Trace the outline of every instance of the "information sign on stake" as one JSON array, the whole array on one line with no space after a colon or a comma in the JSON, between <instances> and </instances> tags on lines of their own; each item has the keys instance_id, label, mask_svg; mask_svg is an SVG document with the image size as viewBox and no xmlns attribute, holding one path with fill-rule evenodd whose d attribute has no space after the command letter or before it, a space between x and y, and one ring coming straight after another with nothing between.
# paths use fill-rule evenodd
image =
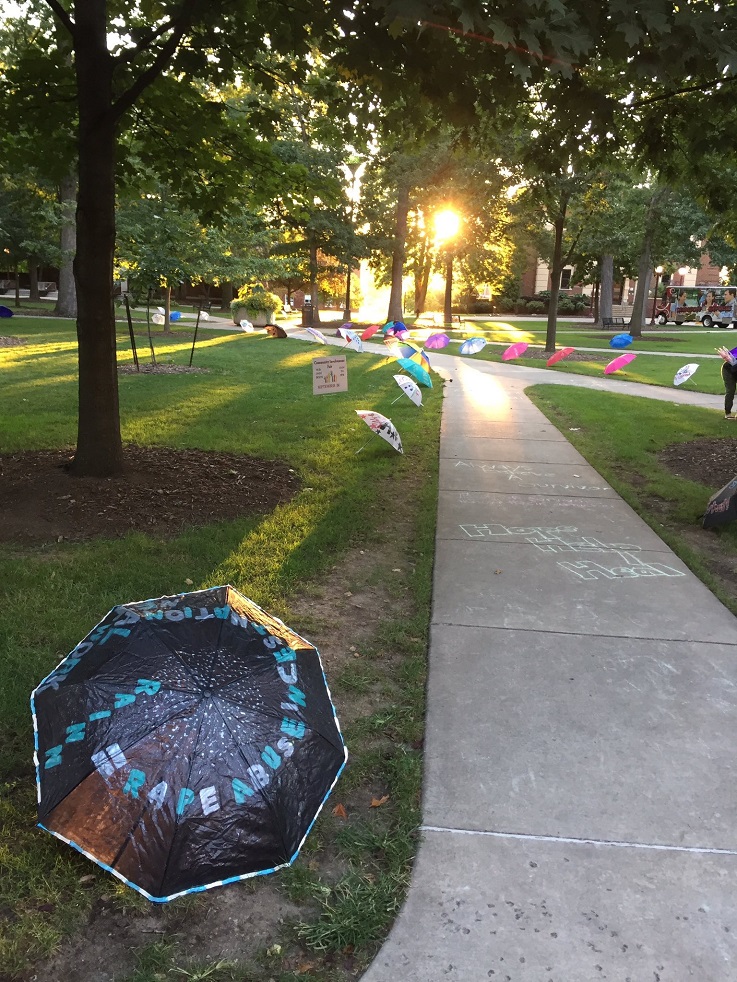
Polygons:
<instances>
[{"instance_id":1,"label":"information sign on stake","mask_svg":"<svg viewBox=\"0 0 737 982\"><path fill-rule=\"evenodd\" d=\"M322 357L313 359L313 394L323 394L348 390L347 361L345 354L331 357Z\"/></svg>"}]
</instances>

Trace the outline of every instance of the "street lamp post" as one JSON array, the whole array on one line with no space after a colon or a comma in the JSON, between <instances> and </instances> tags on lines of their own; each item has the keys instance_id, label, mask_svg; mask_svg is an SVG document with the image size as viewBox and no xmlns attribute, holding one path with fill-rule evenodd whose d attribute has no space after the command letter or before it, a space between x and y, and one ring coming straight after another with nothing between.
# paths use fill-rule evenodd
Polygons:
<instances>
[{"instance_id":1,"label":"street lamp post","mask_svg":"<svg viewBox=\"0 0 737 982\"><path fill-rule=\"evenodd\" d=\"M663 266L660 265L655 268L656 279L655 277L655 284L653 302L653 308L651 321L651 325L655 325L658 286L660 277L664 270Z\"/></svg>"}]
</instances>

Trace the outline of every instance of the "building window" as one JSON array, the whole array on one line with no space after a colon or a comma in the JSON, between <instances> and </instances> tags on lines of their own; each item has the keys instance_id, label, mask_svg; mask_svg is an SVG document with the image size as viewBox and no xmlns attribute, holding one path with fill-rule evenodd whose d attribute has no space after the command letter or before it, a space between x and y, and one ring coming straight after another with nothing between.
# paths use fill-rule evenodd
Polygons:
<instances>
[{"instance_id":1,"label":"building window","mask_svg":"<svg viewBox=\"0 0 737 982\"><path fill-rule=\"evenodd\" d=\"M571 285L572 268L564 268L561 273L561 278L560 287L562 290L566 290L570 289Z\"/></svg>"}]
</instances>

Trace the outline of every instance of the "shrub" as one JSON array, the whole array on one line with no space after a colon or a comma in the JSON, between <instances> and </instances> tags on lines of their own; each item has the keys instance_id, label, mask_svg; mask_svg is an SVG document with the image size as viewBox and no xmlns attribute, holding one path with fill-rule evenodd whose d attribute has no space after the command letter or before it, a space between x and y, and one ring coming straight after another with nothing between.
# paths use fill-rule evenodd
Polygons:
<instances>
[{"instance_id":1,"label":"shrub","mask_svg":"<svg viewBox=\"0 0 737 982\"><path fill-rule=\"evenodd\" d=\"M527 303L523 298L518 300L514 301L514 313L521 314L527 313Z\"/></svg>"},{"instance_id":2,"label":"shrub","mask_svg":"<svg viewBox=\"0 0 737 982\"><path fill-rule=\"evenodd\" d=\"M244 315L249 318L264 314L270 319L274 312L282 307L282 301L280 297L273 293L267 291L261 286L241 288L238 295L231 303L231 311L234 323L238 324Z\"/></svg>"},{"instance_id":3,"label":"shrub","mask_svg":"<svg viewBox=\"0 0 737 982\"><path fill-rule=\"evenodd\" d=\"M539 300L531 300L526 303L526 309L528 313L533 314L540 314L545 311L546 305L543 301Z\"/></svg>"},{"instance_id":4,"label":"shrub","mask_svg":"<svg viewBox=\"0 0 737 982\"><path fill-rule=\"evenodd\" d=\"M569 313L573 312L576 308L574 302L567 296L560 296L558 303L558 313Z\"/></svg>"}]
</instances>

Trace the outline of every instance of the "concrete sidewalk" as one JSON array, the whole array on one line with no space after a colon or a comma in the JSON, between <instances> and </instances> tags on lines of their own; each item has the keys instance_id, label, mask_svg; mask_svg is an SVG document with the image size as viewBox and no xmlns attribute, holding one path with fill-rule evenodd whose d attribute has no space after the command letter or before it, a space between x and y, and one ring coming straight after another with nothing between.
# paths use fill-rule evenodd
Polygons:
<instances>
[{"instance_id":1,"label":"concrete sidewalk","mask_svg":"<svg viewBox=\"0 0 737 982\"><path fill-rule=\"evenodd\" d=\"M442 426L440 488L430 649L422 840L406 905L363 982L686 982L733 982L737 977L737 768L733 754L737 729L737 621L557 431L523 393L532 380L628 392L625 384L433 355L433 366L448 376ZM658 398L720 409L720 397L633 385Z\"/></svg>"}]
</instances>

